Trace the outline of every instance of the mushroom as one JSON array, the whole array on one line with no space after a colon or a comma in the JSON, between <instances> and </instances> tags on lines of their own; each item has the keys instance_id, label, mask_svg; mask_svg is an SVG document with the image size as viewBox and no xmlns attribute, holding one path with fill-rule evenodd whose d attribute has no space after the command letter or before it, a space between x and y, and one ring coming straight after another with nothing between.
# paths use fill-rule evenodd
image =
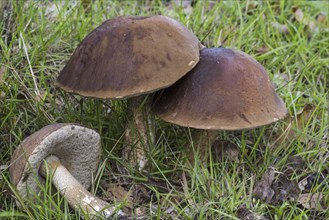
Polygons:
<instances>
[{"instance_id":1,"label":"mushroom","mask_svg":"<svg viewBox=\"0 0 329 220\"><path fill-rule=\"evenodd\" d=\"M284 117L287 113L284 103L277 94L263 66L250 56L240 51L223 48L207 48L201 50L200 60L196 67L172 86L161 91L154 97L153 110L156 115L165 121L176 124L181 126L199 129L206 129L205 133L198 130L192 135L193 140L199 140L203 135L207 136L200 142L203 146L207 140L211 145L216 138L217 130L238 130L259 127L276 121Z\"/></svg>"},{"instance_id":2,"label":"mushroom","mask_svg":"<svg viewBox=\"0 0 329 220\"><path fill-rule=\"evenodd\" d=\"M81 209L91 217L97 217L107 218L113 215L117 208L98 198L86 190L91 184L92 178L96 171L100 160L100 137L98 133L93 130L74 124L64 124L55 124L49 125L34 133L25 139L16 149L12 157L9 172L10 178L12 183L16 188L21 197L25 200L33 200L33 196L37 195L41 191L39 183L44 183L49 170L51 171L52 183L59 192L66 199L70 206L76 209ZM118 216L124 216L123 212L118 210ZM19 208L22 205L17 201Z\"/></svg>"},{"instance_id":3,"label":"mushroom","mask_svg":"<svg viewBox=\"0 0 329 220\"><path fill-rule=\"evenodd\" d=\"M124 158L140 169L144 167L147 160L146 155L149 143L154 143L154 127L153 119L150 113L150 104L146 95L171 85L193 68L199 60L199 50L201 45L195 35L183 25L175 20L165 16L154 15L155 16L121 16L106 21L90 33L79 45L58 77L56 85L68 92L72 92L84 96L105 99L127 99L127 107L128 123L125 133L126 143L134 149L124 149Z\"/></svg>"}]
</instances>

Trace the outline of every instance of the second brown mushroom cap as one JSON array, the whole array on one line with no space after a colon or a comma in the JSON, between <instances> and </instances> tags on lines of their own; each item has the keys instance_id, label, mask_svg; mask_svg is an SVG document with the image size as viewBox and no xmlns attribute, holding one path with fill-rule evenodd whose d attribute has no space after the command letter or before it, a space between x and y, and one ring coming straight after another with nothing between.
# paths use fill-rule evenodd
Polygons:
<instances>
[{"instance_id":1,"label":"second brown mushroom cap","mask_svg":"<svg viewBox=\"0 0 329 220\"><path fill-rule=\"evenodd\" d=\"M286 115L287 111L283 102L276 92L263 66L250 56L240 51L223 48L209 48L201 50L201 59L196 67L185 76L172 86L160 92L158 96L154 99L153 109L157 116L166 121L183 126L201 129L224 130L237 130L257 127L269 124L282 118Z\"/></svg>"},{"instance_id":2,"label":"second brown mushroom cap","mask_svg":"<svg viewBox=\"0 0 329 220\"><path fill-rule=\"evenodd\" d=\"M153 110L157 116L164 120L178 125L198 129L192 131L192 136L193 144L187 146L187 157L190 162L195 162L195 158L193 146L197 147L202 161L205 161L207 153L207 146L214 146L217 136L217 130L238 130L257 127L269 124L282 118L286 115L287 111L283 102L276 92L263 66L250 56L240 51L222 48L207 48L202 50L200 60L196 67L185 76L172 86L161 91L154 97Z\"/></svg>"}]
</instances>

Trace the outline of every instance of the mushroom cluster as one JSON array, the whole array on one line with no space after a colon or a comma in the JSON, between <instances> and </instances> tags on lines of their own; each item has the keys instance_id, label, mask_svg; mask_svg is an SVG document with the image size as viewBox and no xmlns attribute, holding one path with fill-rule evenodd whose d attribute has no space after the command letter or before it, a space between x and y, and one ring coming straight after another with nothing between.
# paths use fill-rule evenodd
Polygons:
<instances>
[{"instance_id":1,"label":"mushroom cluster","mask_svg":"<svg viewBox=\"0 0 329 220\"><path fill-rule=\"evenodd\" d=\"M127 111L128 121L125 133L125 145L122 156L134 166L143 169L147 161L147 153L154 143L154 124L150 108L150 101L147 95L166 87L170 86L192 69L198 62L201 45L195 35L178 21L165 16L155 15L153 16L121 16L106 21L90 33L79 45L58 77L56 85L68 92L76 93L83 96L104 99L127 99Z\"/></svg>"},{"instance_id":2,"label":"mushroom cluster","mask_svg":"<svg viewBox=\"0 0 329 220\"><path fill-rule=\"evenodd\" d=\"M123 149L123 158L141 170L146 166L149 149L154 145L155 139L154 121L151 110L163 120L182 126L199 129L193 137L195 141L200 141L205 129L207 143L213 143L217 130L232 130L254 128L274 122L284 117L287 111L283 102L277 94L264 68L250 56L240 51L222 48L204 48L194 34L179 22L166 16L153 15L155 16L121 16L106 21L91 32L78 46L58 77L56 85L66 91L88 97L103 99L126 99L128 121L125 132L125 145ZM38 182L44 183L47 176L51 174L53 184L73 208L81 210L92 217L108 218L115 213L119 216L125 216L120 210L94 196L87 191L91 184L91 180L98 166L100 153L100 137L95 131L76 124L53 124L45 127L27 138L19 145L14 153L10 169L10 178L23 199L31 199L41 191Z\"/></svg>"}]
</instances>

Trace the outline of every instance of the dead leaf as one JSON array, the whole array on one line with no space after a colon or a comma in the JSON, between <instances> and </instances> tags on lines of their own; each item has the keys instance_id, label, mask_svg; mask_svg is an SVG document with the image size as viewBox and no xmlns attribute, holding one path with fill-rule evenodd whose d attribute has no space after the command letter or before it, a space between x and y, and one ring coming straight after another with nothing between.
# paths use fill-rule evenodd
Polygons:
<instances>
[{"instance_id":1,"label":"dead leaf","mask_svg":"<svg viewBox=\"0 0 329 220\"><path fill-rule=\"evenodd\" d=\"M147 219L147 218L149 215L148 207L138 207L134 210L134 214L137 218L138 216L138 219Z\"/></svg>"},{"instance_id":2,"label":"dead leaf","mask_svg":"<svg viewBox=\"0 0 329 220\"><path fill-rule=\"evenodd\" d=\"M0 69L0 83L2 81L5 70L6 72L6 67L3 65Z\"/></svg>"},{"instance_id":3,"label":"dead leaf","mask_svg":"<svg viewBox=\"0 0 329 220\"><path fill-rule=\"evenodd\" d=\"M252 14L253 9L257 8L258 6L258 2L256 1L251 1L253 2L249 2L246 6L244 10L247 14Z\"/></svg>"},{"instance_id":4,"label":"dead leaf","mask_svg":"<svg viewBox=\"0 0 329 220\"><path fill-rule=\"evenodd\" d=\"M249 10L254 9L258 7L258 2L256 1L252 1L254 2L250 2L247 6L248 11Z\"/></svg>"},{"instance_id":5,"label":"dead leaf","mask_svg":"<svg viewBox=\"0 0 329 220\"><path fill-rule=\"evenodd\" d=\"M302 179L300 182L299 180L298 186L301 191L305 191L307 187L308 183L307 178Z\"/></svg>"},{"instance_id":6,"label":"dead leaf","mask_svg":"<svg viewBox=\"0 0 329 220\"><path fill-rule=\"evenodd\" d=\"M296 129L304 129L305 126L307 122L310 118L315 108L315 106L311 104L306 104L303 109L298 112L297 111L297 116L294 118L298 118L297 119L293 121L297 121L296 127L298 128Z\"/></svg>"},{"instance_id":7,"label":"dead leaf","mask_svg":"<svg viewBox=\"0 0 329 220\"><path fill-rule=\"evenodd\" d=\"M316 16L316 20L315 24L317 28L315 29L318 30L320 32L329 32L329 26L328 28L329 23L329 20L328 20L326 15L323 13L321 13Z\"/></svg>"},{"instance_id":8,"label":"dead leaf","mask_svg":"<svg viewBox=\"0 0 329 220\"><path fill-rule=\"evenodd\" d=\"M239 156L240 152L239 149L236 144L233 143L229 141L219 140L215 140L215 141L213 144L212 149L214 161L220 162L225 160L232 161L239 161Z\"/></svg>"},{"instance_id":9,"label":"dead leaf","mask_svg":"<svg viewBox=\"0 0 329 220\"><path fill-rule=\"evenodd\" d=\"M320 23L325 23L326 19L326 16L323 14L321 13L316 16L316 21Z\"/></svg>"},{"instance_id":10,"label":"dead leaf","mask_svg":"<svg viewBox=\"0 0 329 220\"><path fill-rule=\"evenodd\" d=\"M315 106L310 104L306 104L303 109L298 112L295 117L288 117L285 119L286 125L285 127L281 128L281 130L277 132L277 136L274 141L271 145L272 148L275 148L280 145L287 145L296 140L300 137L301 132L305 127L310 119L314 111L315 107Z\"/></svg>"},{"instance_id":11,"label":"dead leaf","mask_svg":"<svg viewBox=\"0 0 329 220\"><path fill-rule=\"evenodd\" d=\"M281 33L286 34L290 31L289 30L287 26L279 23L277 22L272 22L271 25L272 23L272 27Z\"/></svg>"},{"instance_id":12,"label":"dead leaf","mask_svg":"<svg viewBox=\"0 0 329 220\"><path fill-rule=\"evenodd\" d=\"M240 206L239 206L237 210L236 215L239 219L244 220L267 220L267 218L265 218L265 217L253 212L247 208L245 204Z\"/></svg>"},{"instance_id":13,"label":"dead leaf","mask_svg":"<svg viewBox=\"0 0 329 220\"><path fill-rule=\"evenodd\" d=\"M192 205L194 204L194 203L192 199L192 197L189 192L189 188L186 175L184 171L182 173L181 182L183 190L185 197L185 198L189 198L187 200L191 206Z\"/></svg>"},{"instance_id":14,"label":"dead leaf","mask_svg":"<svg viewBox=\"0 0 329 220\"><path fill-rule=\"evenodd\" d=\"M86 13L90 12L92 6L93 0L81 0L81 3Z\"/></svg>"},{"instance_id":15,"label":"dead leaf","mask_svg":"<svg viewBox=\"0 0 329 220\"><path fill-rule=\"evenodd\" d=\"M0 172L7 170L9 166L7 165L0 165ZM1 176L0 174L0 180L4 179L3 178L2 174Z\"/></svg>"},{"instance_id":16,"label":"dead leaf","mask_svg":"<svg viewBox=\"0 0 329 220\"><path fill-rule=\"evenodd\" d=\"M137 184L133 186L132 191L132 198L135 205L137 205L144 204L145 202L150 200L150 196L145 185L139 184Z\"/></svg>"},{"instance_id":17,"label":"dead leaf","mask_svg":"<svg viewBox=\"0 0 329 220\"><path fill-rule=\"evenodd\" d=\"M270 168L262 177L260 181L256 183L253 192L254 198L262 200L269 204L280 204L285 201L296 201L300 193L297 181L293 180L290 180L287 176L282 173L277 172L277 173L274 172L274 168Z\"/></svg>"},{"instance_id":18,"label":"dead leaf","mask_svg":"<svg viewBox=\"0 0 329 220\"><path fill-rule=\"evenodd\" d=\"M327 23L327 21L326 16L322 13L318 14L315 19L305 17L303 12L300 8L296 7L293 8L294 18L297 19L295 20L305 25L304 31L305 31L309 39L312 37L315 32L328 32L329 30L326 23Z\"/></svg>"},{"instance_id":19,"label":"dead leaf","mask_svg":"<svg viewBox=\"0 0 329 220\"><path fill-rule=\"evenodd\" d=\"M265 45L262 46L257 49L256 50L256 54L259 55L264 54L269 51L269 48Z\"/></svg>"},{"instance_id":20,"label":"dead leaf","mask_svg":"<svg viewBox=\"0 0 329 220\"><path fill-rule=\"evenodd\" d=\"M40 91L39 89L39 94L37 94L34 96L34 100L37 102L41 102L45 100L47 96L47 92L45 92L45 91L41 89Z\"/></svg>"},{"instance_id":21,"label":"dead leaf","mask_svg":"<svg viewBox=\"0 0 329 220\"><path fill-rule=\"evenodd\" d=\"M168 9L172 9L176 7L181 8L185 14L191 14L193 9L192 4L192 0L175 0L170 2L169 2L168 6L167 4Z\"/></svg>"},{"instance_id":22,"label":"dead leaf","mask_svg":"<svg viewBox=\"0 0 329 220\"><path fill-rule=\"evenodd\" d=\"M323 203L323 193L306 193L304 194L300 194L298 199L297 202L301 204L304 208L310 209L314 209L320 211L324 210L328 207L323 207L325 206Z\"/></svg>"},{"instance_id":23,"label":"dead leaf","mask_svg":"<svg viewBox=\"0 0 329 220\"><path fill-rule=\"evenodd\" d=\"M302 10L301 9L297 7L293 7L293 10L292 8L294 15L295 19L299 22L302 22L304 18L304 14Z\"/></svg>"},{"instance_id":24,"label":"dead leaf","mask_svg":"<svg viewBox=\"0 0 329 220\"><path fill-rule=\"evenodd\" d=\"M298 184L296 180L291 180L285 175L281 173L278 176L277 180L274 183L272 187L275 192L275 195L272 201L271 200L271 204L280 204L285 201L295 201L297 200L300 193L300 188L299 190Z\"/></svg>"},{"instance_id":25,"label":"dead leaf","mask_svg":"<svg viewBox=\"0 0 329 220\"><path fill-rule=\"evenodd\" d=\"M6 97L6 93L5 93L2 91L0 91L0 99L2 99Z\"/></svg>"},{"instance_id":26,"label":"dead leaf","mask_svg":"<svg viewBox=\"0 0 329 220\"><path fill-rule=\"evenodd\" d=\"M115 184L108 184L106 190L107 194L106 197L109 201L114 202L119 202L123 203L124 201L124 206L130 209L133 209L133 201L132 192L130 191L126 191L121 185Z\"/></svg>"},{"instance_id":27,"label":"dead leaf","mask_svg":"<svg viewBox=\"0 0 329 220\"><path fill-rule=\"evenodd\" d=\"M4 171L8 169L10 167L7 165L0 165L0 171Z\"/></svg>"},{"instance_id":28,"label":"dead leaf","mask_svg":"<svg viewBox=\"0 0 329 220\"><path fill-rule=\"evenodd\" d=\"M274 174L274 168L272 168L270 167L266 173L264 173L260 181L256 183L253 192L253 194L256 199L259 199L265 201L266 203L270 203L274 195L274 191L271 187L272 184L274 180L275 175Z\"/></svg>"},{"instance_id":29,"label":"dead leaf","mask_svg":"<svg viewBox=\"0 0 329 220\"><path fill-rule=\"evenodd\" d=\"M286 163L283 168L283 172L286 176L290 177L294 174L300 174L304 172L306 168L306 164L302 157L301 157L297 155L292 155L294 156L289 156L286 162Z\"/></svg>"},{"instance_id":30,"label":"dead leaf","mask_svg":"<svg viewBox=\"0 0 329 220\"><path fill-rule=\"evenodd\" d=\"M313 173L306 176L306 177L299 181L298 185L302 192L305 193L309 193L312 189L313 188L317 187L317 188L321 187L319 188L325 187L325 181L328 177L329 179L329 170L324 170L324 171L317 173Z\"/></svg>"},{"instance_id":31,"label":"dead leaf","mask_svg":"<svg viewBox=\"0 0 329 220\"><path fill-rule=\"evenodd\" d=\"M316 23L312 21L311 20L308 24L309 28L311 32L316 32L318 29L318 27Z\"/></svg>"}]
</instances>

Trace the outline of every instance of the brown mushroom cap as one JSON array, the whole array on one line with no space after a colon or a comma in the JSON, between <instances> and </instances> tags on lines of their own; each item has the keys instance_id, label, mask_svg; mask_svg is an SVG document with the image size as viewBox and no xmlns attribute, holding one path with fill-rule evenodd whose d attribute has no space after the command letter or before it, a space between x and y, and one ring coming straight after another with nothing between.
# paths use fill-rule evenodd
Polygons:
<instances>
[{"instance_id":1,"label":"brown mushroom cap","mask_svg":"<svg viewBox=\"0 0 329 220\"><path fill-rule=\"evenodd\" d=\"M222 48L202 49L200 61L196 67L185 76L172 86L159 93L155 100L153 107L154 113L164 120L173 123L183 126L204 129L229 130L236 130L248 128L252 128L268 124L280 119L286 115L287 111L283 102L276 93L272 84L264 68L254 59L250 56L240 51Z\"/></svg>"},{"instance_id":2,"label":"brown mushroom cap","mask_svg":"<svg viewBox=\"0 0 329 220\"><path fill-rule=\"evenodd\" d=\"M106 21L94 30L81 42L60 74L57 80L56 85L69 92L77 93L83 96L102 98L108 98L117 99L145 94L171 85L193 68L199 60L199 49L201 45L195 35L180 23L168 17L155 15L146 17L136 16L121 16Z\"/></svg>"},{"instance_id":3,"label":"brown mushroom cap","mask_svg":"<svg viewBox=\"0 0 329 220\"><path fill-rule=\"evenodd\" d=\"M44 183L44 179L38 173L41 164L45 158L51 155L57 156L60 161L82 186L88 189L91 185L92 177L95 173L100 159L100 137L98 133L90 129L74 124L62 124L57 124L49 125L34 133L25 139L23 141L16 149L11 160L11 165L9 168L9 173L12 184L15 185L22 198L27 199L32 195L36 195L40 190L36 178L38 178L41 183Z\"/></svg>"}]
</instances>

